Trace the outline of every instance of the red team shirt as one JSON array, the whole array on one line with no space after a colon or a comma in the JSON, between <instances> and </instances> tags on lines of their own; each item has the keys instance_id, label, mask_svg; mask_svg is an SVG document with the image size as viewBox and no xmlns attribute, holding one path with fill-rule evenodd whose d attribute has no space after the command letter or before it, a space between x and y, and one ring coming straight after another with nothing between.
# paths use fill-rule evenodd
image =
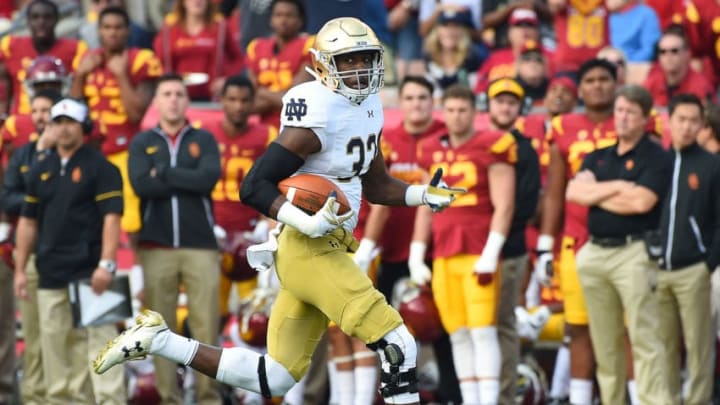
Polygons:
<instances>
[{"instance_id":1,"label":"red team shirt","mask_svg":"<svg viewBox=\"0 0 720 405\"><path fill-rule=\"evenodd\" d=\"M704 101L712 100L715 93L715 89L710 80L703 75L690 68L686 75L680 83L672 89L667 86L662 69L658 68L652 70L642 85L649 90L653 97L655 106L667 106L673 95L685 93L690 93L695 95Z\"/></svg>"},{"instance_id":2,"label":"red team shirt","mask_svg":"<svg viewBox=\"0 0 720 405\"><path fill-rule=\"evenodd\" d=\"M223 21L221 16L216 17L215 23L205 27L198 35L189 35L173 14L166 18L166 24L154 40L153 45L156 54L161 60L166 71L176 72L181 74L190 72L205 73L209 75L208 83L188 86L188 92L191 99L202 99L209 100L212 96L210 86L214 79L239 74L243 67L243 56L237 42L233 40L233 34L228 24Z\"/></svg>"},{"instance_id":3,"label":"red team shirt","mask_svg":"<svg viewBox=\"0 0 720 405\"><path fill-rule=\"evenodd\" d=\"M248 127L243 134L234 137L227 135L222 126L222 121L218 120L202 126L213 134L217 142L221 156L221 175L211 195L214 205L214 212L217 223L229 233L252 230L254 220L258 218L257 211L250 207L240 203L239 192L244 177L249 171L256 159L260 157L267 147L277 136L277 132L274 128L261 124L248 123Z\"/></svg>"},{"instance_id":4,"label":"red team shirt","mask_svg":"<svg viewBox=\"0 0 720 405\"><path fill-rule=\"evenodd\" d=\"M573 113L553 118L551 122L551 128L547 136L548 144L556 144L567 166L566 174L568 180L574 177L579 170L586 155L597 149L610 146L616 143L616 134L614 128L614 122L612 117L601 123L595 123L589 120L584 114ZM566 202L565 209L564 235L574 238L576 250L588 240L587 222L588 208L572 202Z\"/></svg>"},{"instance_id":5,"label":"red team shirt","mask_svg":"<svg viewBox=\"0 0 720 405\"><path fill-rule=\"evenodd\" d=\"M248 68L253 74L259 86L275 92L285 91L291 87L294 77L303 65L311 63L309 50L314 42L314 36L302 34L285 45L282 50L277 50L277 43L275 38L258 38L251 41L247 46L246 63ZM261 115L261 121L279 128L280 120L280 109Z\"/></svg>"},{"instance_id":6,"label":"red team shirt","mask_svg":"<svg viewBox=\"0 0 720 405\"><path fill-rule=\"evenodd\" d=\"M13 100L10 112L14 114L30 114L29 98L24 89L23 82L27 74L26 70L38 55L31 37L5 36L0 42L0 63L4 65L10 79L13 95ZM84 42L72 39L60 38L46 54L53 56L61 60L67 72L72 72L77 68L79 61L87 50L87 46Z\"/></svg>"},{"instance_id":7,"label":"red team shirt","mask_svg":"<svg viewBox=\"0 0 720 405\"><path fill-rule=\"evenodd\" d=\"M705 72L715 85L718 81L718 72L720 72L720 4L715 0L688 0L686 6L685 19L684 23L686 32L694 55L698 57L705 57L709 58L713 69L709 69Z\"/></svg>"},{"instance_id":8,"label":"red team shirt","mask_svg":"<svg viewBox=\"0 0 720 405\"><path fill-rule=\"evenodd\" d=\"M11 115L5 122L0 133L2 158L2 164L4 168L8 160L7 151L9 145L14 151L26 144L37 140L39 136L29 114L20 114L18 115Z\"/></svg>"},{"instance_id":9,"label":"red team shirt","mask_svg":"<svg viewBox=\"0 0 720 405\"><path fill-rule=\"evenodd\" d=\"M556 14L554 18L554 24L557 40L557 45L554 57L556 71L576 71L582 63L595 57L599 50L609 44L608 10L603 6L603 0L570 0L565 10Z\"/></svg>"},{"instance_id":10,"label":"red team shirt","mask_svg":"<svg viewBox=\"0 0 720 405\"><path fill-rule=\"evenodd\" d=\"M474 90L479 93L486 90L489 83L495 80L506 77L512 78L516 77L516 58L511 48L506 48L493 51L477 72L478 80ZM554 69L554 55L543 48L543 53L547 62L548 76L552 77Z\"/></svg>"},{"instance_id":11,"label":"red team shirt","mask_svg":"<svg viewBox=\"0 0 720 405\"><path fill-rule=\"evenodd\" d=\"M493 209L490 199L487 169L491 164L502 162L514 165L517 160L517 146L514 138L511 134L494 131L477 132L472 138L456 148L451 147L446 137L431 138L420 144L419 165L431 173L441 167L444 173L443 180L452 187L461 187L467 189L467 193L458 197L449 208L432 215L433 257L450 257L460 254L480 255L485 245L490 226Z\"/></svg>"},{"instance_id":12,"label":"red team shirt","mask_svg":"<svg viewBox=\"0 0 720 405\"><path fill-rule=\"evenodd\" d=\"M422 141L439 136L445 132L445 123L435 119L426 131L417 135L412 135L407 132L401 123L395 127L383 130L381 141L381 149L390 175L410 184L422 184L425 172L420 166L418 160L418 144ZM409 247L412 237L416 207L391 207L392 228L407 231L401 232L384 232L380 244L383 249L382 258L383 262L394 263L407 261L409 256Z\"/></svg>"},{"instance_id":13,"label":"red team shirt","mask_svg":"<svg viewBox=\"0 0 720 405\"><path fill-rule=\"evenodd\" d=\"M91 111L91 117L99 126L98 130L105 137L101 147L103 153L107 155L124 151L128 148L131 140L140 130L141 123L132 123L128 121L128 116L120 98L120 89L114 76L103 63L87 76L84 88L84 93ZM163 71L160 63L151 50L132 48L128 50L128 66L130 81L134 87L145 81L155 79L162 75ZM90 52L102 53L102 50L98 49Z\"/></svg>"}]
</instances>

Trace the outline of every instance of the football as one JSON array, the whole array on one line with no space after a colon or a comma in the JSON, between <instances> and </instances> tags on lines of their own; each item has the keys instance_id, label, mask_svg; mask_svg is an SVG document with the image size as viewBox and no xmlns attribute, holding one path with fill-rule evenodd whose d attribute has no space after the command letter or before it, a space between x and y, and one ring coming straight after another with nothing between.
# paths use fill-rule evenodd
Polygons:
<instances>
[{"instance_id":1,"label":"football","mask_svg":"<svg viewBox=\"0 0 720 405\"><path fill-rule=\"evenodd\" d=\"M313 214L322 208L330 194L334 191L336 194L336 200L340 207L337 213L344 214L350 210L349 202L343 192L331 181L321 176L309 174L300 174L285 179L278 184L278 187L281 192L292 204L310 214Z\"/></svg>"}]
</instances>

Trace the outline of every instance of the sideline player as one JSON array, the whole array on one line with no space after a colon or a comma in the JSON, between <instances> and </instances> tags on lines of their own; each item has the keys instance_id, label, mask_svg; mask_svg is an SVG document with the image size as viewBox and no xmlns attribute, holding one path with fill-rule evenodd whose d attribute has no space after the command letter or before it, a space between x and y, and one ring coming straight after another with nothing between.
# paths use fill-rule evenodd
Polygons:
<instances>
[{"instance_id":1,"label":"sideline player","mask_svg":"<svg viewBox=\"0 0 720 405\"><path fill-rule=\"evenodd\" d=\"M216 224L226 233L225 246L220 246L221 251L232 254L248 239L254 239L255 244L267 240L268 227L267 222L263 224L256 211L240 203L239 192L242 182L255 161L260 157L267 147L277 137L277 130L266 125L248 121L255 95L255 88L250 80L242 76L232 76L226 80L222 89L221 102L224 114L222 120L203 125L216 139L221 155L221 176L212 193ZM220 283L220 314L226 317L229 313L229 298L233 281L224 274ZM251 277L237 283L238 298L246 298L257 285L256 277ZM252 230L257 229L256 235Z\"/></svg>"},{"instance_id":2,"label":"sideline player","mask_svg":"<svg viewBox=\"0 0 720 405\"><path fill-rule=\"evenodd\" d=\"M379 352L382 361L381 392L388 403L419 404L415 370L417 351L414 339L396 312L346 253L358 246L352 235L362 191L370 202L397 205L429 205L437 209L446 208L462 190L432 185L408 185L388 176L382 155L376 150L383 121L383 109L377 93L383 81L383 48L373 31L361 21L353 18L338 18L328 22L318 33L312 55L316 80L295 87L285 95L281 134L252 168L241 189L241 199L264 214L285 224L268 266L276 268L281 287L272 310L268 334L268 355L262 355L244 348L218 349L171 333L159 314L148 310L139 316L137 325L109 343L96 359L94 368L99 374L127 360L153 354L187 365L226 384L262 393L266 397L284 394L305 374L312 354L330 318L345 332L361 339ZM289 203L277 188L277 183L296 172L311 173L324 176L334 181L352 203L352 211L340 215L332 195L317 213L310 215Z\"/></svg>"},{"instance_id":3,"label":"sideline player","mask_svg":"<svg viewBox=\"0 0 720 405\"><path fill-rule=\"evenodd\" d=\"M585 155L596 149L614 144L616 140L612 116L614 93L616 85L615 66L606 60L592 59L583 64L578 71L580 97L584 100L586 112L563 115L553 118L548 136L550 160L544 197L541 203L541 228L537 243L537 259L535 269L535 275L541 283L548 285L551 277L546 271L548 263L552 263L556 235L562 235L562 246L560 256L556 265L560 274L571 360L570 402L574 404L591 404L593 392L594 359L588 326L587 312L575 265L575 252L587 241L587 208L565 201L565 191L568 179L572 178L579 168ZM563 213L565 218L563 230L561 229Z\"/></svg>"},{"instance_id":4,"label":"sideline player","mask_svg":"<svg viewBox=\"0 0 720 405\"><path fill-rule=\"evenodd\" d=\"M432 232L433 256L432 290L443 326L450 336L455 367L464 404L493 404L499 401L502 358L499 341L497 317L500 285L499 262L501 251L511 227L515 201L515 162L517 158L517 142L510 132L496 130L478 131L474 129L475 99L471 89L461 86L452 86L444 91L442 103L447 135L427 139L420 143L419 165L429 171L442 168L457 187L467 187L468 193L458 198L448 210L432 217L429 209L421 208L417 211L412 243L428 244ZM429 274L422 251L418 254L411 253L409 261L411 279L419 279L413 274L422 273Z\"/></svg>"}]
</instances>

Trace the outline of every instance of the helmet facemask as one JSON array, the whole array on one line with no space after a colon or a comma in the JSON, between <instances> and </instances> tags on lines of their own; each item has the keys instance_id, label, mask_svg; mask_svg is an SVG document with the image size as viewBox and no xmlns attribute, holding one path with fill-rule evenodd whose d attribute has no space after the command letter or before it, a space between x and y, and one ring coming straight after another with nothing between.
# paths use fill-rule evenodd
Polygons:
<instances>
[{"instance_id":1,"label":"helmet facemask","mask_svg":"<svg viewBox=\"0 0 720 405\"><path fill-rule=\"evenodd\" d=\"M311 74L329 88L342 95L355 104L360 104L371 94L376 94L383 85L384 75L383 55L384 51L382 45L371 28L358 19L350 17L342 17L331 20L324 25L316 36L315 43L311 49L313 70L309 70ZM337 58L342 55L346 55L359 52L373 52L371 67L366 69L342 71L338 70ZM343 79L347 79L350 82L368 84L361 88L345 83Z\"/></svg>"}]
</instances>

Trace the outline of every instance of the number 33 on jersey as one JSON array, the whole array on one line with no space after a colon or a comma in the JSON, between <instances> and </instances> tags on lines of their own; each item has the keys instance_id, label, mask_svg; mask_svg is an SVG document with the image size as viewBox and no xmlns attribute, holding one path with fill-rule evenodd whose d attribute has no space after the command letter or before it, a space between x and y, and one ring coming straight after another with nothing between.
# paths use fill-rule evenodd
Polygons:
<instances>
[{"instance_id":1,"label":"number 33 on jersey","mask_svg":"<svg viewBox=\"0 0 720 405\"><path fill-rule=\"evenodd\" d=\"M317 153L310 155L298 172L311 173L324 176L335 182L347 197L353 210L358 213L361 199L361 186L359 176L365 173L378 152L378 137L383 125L383 111L380 99L376 93L371 95L358 105L353 103L343 96L330 90L318 81L311 81L296 86L287 92L283 99L283 109L281 115L281 131L286 126L312 129L321 143L321 150Z\"/></svg>"}]
</instances>

